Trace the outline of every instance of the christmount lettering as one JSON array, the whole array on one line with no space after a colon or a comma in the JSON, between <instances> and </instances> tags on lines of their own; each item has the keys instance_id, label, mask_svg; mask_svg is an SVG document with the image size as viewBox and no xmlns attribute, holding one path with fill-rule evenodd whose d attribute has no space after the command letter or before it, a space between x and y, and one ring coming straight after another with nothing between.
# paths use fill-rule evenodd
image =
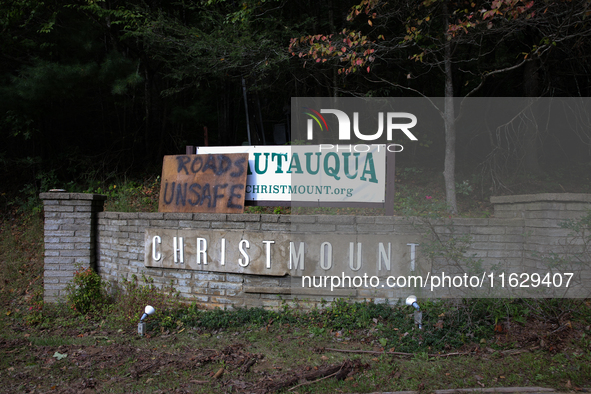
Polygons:
<instances>
[{"instance_id":1,"label":"christmount lettering","mask_svg":"<svg viewBox=\"0 0 591 394\"><path fill-rule=\"evenodd\" d=\"M146 262L148 266L174 267L191 269L190 266L215 271L220 268L227 270L239 267L243 269L253 268L257 274L275 268L278 263L281 269L292 271L312 271L320 269L326 273L332 270L357 272L370 266L372 270L388 274L395 268L395 257L392 252L392 242L373 242L369 243L357 242L338 242L337 246L349 256L345 261L333 259L333 242L325 241L316 243L316 250L310 250L311 246L304 241L261 239L256 240L218 238L213 241L205 237L197 237L189 241L186 237L157 235L149 234L150 248L146 250ZM417 243L407 243L411 270L415 270ZM286 250L285 254L277 253L276 248ZM375 259L369 259L364 255L367 251ZM186 246L190 242L191 250ZM279 255L284 258L277 261ZM257 251L251 254L252 249Z\"/></svg>"}]
</instances>

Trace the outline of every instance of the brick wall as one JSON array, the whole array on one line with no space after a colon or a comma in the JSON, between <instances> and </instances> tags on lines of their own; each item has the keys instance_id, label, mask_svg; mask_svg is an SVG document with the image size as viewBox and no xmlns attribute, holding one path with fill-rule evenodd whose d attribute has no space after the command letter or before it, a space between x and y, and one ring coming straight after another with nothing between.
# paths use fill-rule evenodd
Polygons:
<instances>
[{"instance_id":1,"label":"brick wall","mask_svg":"<svg viewBox=\"0 0 591 394\"><path fill-rule=\"evenodd\" d=\"M99 215L98 225L99 241L99 272L103 278L115 282L123 276L129 278L131 274L143 273L153 278L156 286L165 287L171 284L188 300L194 300L208 307L247 306L279 307L282 301L297 298L303 301L305 305L315 305L323 300L330 301L336 297L346 296L375 298L373 293L360 289L356 291L336 290L332 292L332 297L321 296L315 289L291 289L291 278L253 275L246 275L186 270L155 269L144 266L144 232L147 227L206 229L240 229L276 232L363 233L408 234L417 233L410 222L403 218L395 217L336 216L330 215L304 216L245 214L237 215L225 214L159 213L126 213L104 212Z\"/></svg>"},{"instance_id":2,"label":"brick wall","mask_svg":"<svg viewBox=\"0 0 591 394\"><path fill-rule=\"evenodd\" d=\"M317 306L322 300L331 301L334 297L371 298L379 302L396 299L391 291L377 292L371 289L335 290L330 297L322 296L313 289L291 289L291 278L172 269L144 267L144 234L147 227L201 229L239 229L274 232L308 232L419 235L418 220L399 217L318 215L304 216L246 214L140 213L102 212L104 196L61 193L45 193L41 195L45 203L45 240L46 244L45 271L45 299L50 302L63 295L63 286L72 276L75 263L95 265L102 278L115 283L134 274L152 277L156 286L166 287L171 284L187 300L195 301L207 307L258 306L277 308L285 300L298 299L301 307ZM541 262L533 254L555 251L563 247L568 231L559 227L562 220L582 217L591 206L591 195L569 194L543 194L539 195L495 197L490 200L495 204L495 218L457 218L451 221L437 223L433 228L443 239L450 234L469 234L471 238L469 254L482 261L485 267L504 261L534 268Z\"/></svg>"},{"instance_id":3,"label":"brick wall","mask_svg":"<svg viewBox=\"0 0 591 394\"><path fill-rule=\"evenodd\" d=\"M39 196L44 202L44 239L45 245L44 300L52 302L65 295L65 287L72 278L78 264L88 267L96 268L97 244L97 214L102 211L106 196L93 194L71 193L53 193L43 193Z\"/></svg>"},{"instance_id":4,"label":"brick wall","mask_svg":"<svg viewBox=\"0 0 591 394\"><path fill-rule=\"evenodd\" d=\"M495 218L511 218L522 223L523 231L523 253L524 265L533 268L539 267L540 262L536 255L551 253L563 253L566 249L570 230L561 228L560 224L566 220L579 218L585 215L591 208L591 195L570 193L561 194L555 193L546 193L546 194L491 197L491 202L495 205ZM569 243L568 248L571 252L576 251L582 246L580 242L575 244Z\"/></svg>"}]
</instances>

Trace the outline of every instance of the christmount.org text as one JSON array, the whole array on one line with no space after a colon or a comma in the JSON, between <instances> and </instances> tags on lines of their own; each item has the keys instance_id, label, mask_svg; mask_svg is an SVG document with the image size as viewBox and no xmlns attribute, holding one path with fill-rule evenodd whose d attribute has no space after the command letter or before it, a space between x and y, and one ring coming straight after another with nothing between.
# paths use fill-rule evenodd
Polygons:
<instances>
[{"instance_id":1,"label":"christmount.org text","mask_svg":"<svg viewBox=\"0 0 591 394\"><path fill-rule=\"evenodd\" d=\"M260 193L265 194L265 193L272 194L289 194L294 195L298 194L302 195L307 194L309 195L316 194L320 195L325 194L345 195L351 198L354 188L341 188L329 186L309 185L254 185L246 184L246 193L252 193L256 194Z\"/></svg>"}]
</instances>

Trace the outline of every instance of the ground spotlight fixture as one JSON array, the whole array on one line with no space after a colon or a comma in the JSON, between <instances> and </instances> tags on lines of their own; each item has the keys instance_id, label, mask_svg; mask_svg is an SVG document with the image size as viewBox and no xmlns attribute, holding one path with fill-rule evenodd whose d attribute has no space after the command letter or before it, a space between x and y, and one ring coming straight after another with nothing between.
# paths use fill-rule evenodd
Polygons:
<instances>
[{"instance_id":1,"label":"ground spotlight fixture","mask_svg":"<svg viewBox=\"0 0 591 394\"><path fill-rule=\"evenodd\" d=\"M142 336L146 333L146 324L143 320L155 312L155 309L151 306L149 305L145 307L144 313L141 318L139 323L138 324L138 333L141 337Z\"/></svg>"},{"instance_id":2,"label":"ground spotlight fixture","mask_svg":"<svg viewBox=\"0 0 591 394\"><path fill-rule=\"evenodd\" d=\"M414 320L415 324L417 324L419 329L422 329L422 312L421 312L419 304L417 302L417 297L413 295L411 295L407 297L406 302L405 300L406 305L411 306L415 308L414 316Z\"/></svg>"},{"instance_id":3,"label":"ground spotlight fixture","mask_svg":"<svg viewBox=\"0 0 591 394\"><path fill-rule=\"evenodd\" d=\"M150 315L154 313L155 311L155 309L151 306L149 305L145 307L145 309L144 313L141 318L140 321L142 321Z\"/></svg>"},{"instance_id":4,"label":"ground spotlight fixture","mask_svg":"<svg viewBox=\"0 0 591 394\"><path fill-rule=\"evenodd\" d=\"M411 295L407 297L406 301L406 305L411 306L413 306L417 311L420 310L420 307L417 302L417 297L413 295Z\"/></svg>"}]
</instances>

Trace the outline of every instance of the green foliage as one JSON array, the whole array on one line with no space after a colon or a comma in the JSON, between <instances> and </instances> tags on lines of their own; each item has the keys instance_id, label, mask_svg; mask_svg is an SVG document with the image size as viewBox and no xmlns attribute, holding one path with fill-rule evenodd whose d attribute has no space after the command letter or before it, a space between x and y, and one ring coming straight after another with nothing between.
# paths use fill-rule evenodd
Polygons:
<instances>
[{"instance_id":1,"label":"green foliage","mask_svg":"<svg viewBox=\"0 0 591 394\"><path fill-rule=\"evenodd\" d=\"M258 214L264 213L265 211L264 207L260 206L249 206L245 207L245 213Z\"/></svg>"},{"instance_id":2,"label":"green foliage","mask_svg":"<svg viewBox=\"0 0 591 394\"><path fill-rule=\"evenodd\" d=\"M220 309L208 310L199 309L195 302L187 307L183 307L169 312L171 313L162 320L162 327L171 328L182 325L201 327L208 329L223 329L246 326L246 325L263 326L274 322L285 323L294 323L298 322L299 314L285 306L281 311L276 311L259 308L239 308L231 310L224 310Z\"/></svg>"},{"instance_id":3,"label":"green foliage","mask_svg":"<svg viewBox=\"0 0 591 394\"><path fill-rule=\"evenodd\" d=\"M561 227L572 231L571 236L582 237L582 241L589 242L591 239L591 209L586 215L578 219L570 219L565 221L561 223Z\"/></svg>"},{"instance_id":4,"label":"green foliage","mask_svg":"<svg viewBox=\"0 0 591 394\"><path fill-rule=\"evenodd\" d=\"M111 19L116 18L127 24L125 37L134 40L140 40L150 47L154 58L164 65L163 71L174 85L164 91L164 95L169 96L180 92L190 86L195 86L206 79L244 76L265 83L264 76L277 72L280 66L286 66L288 58L283 45L288 38L293 27L285 25L282 17L268 9L272 2L264 2L246 1L238 6L224 1L212 1L195 5L184 5L173 3L154 12L148 8L136 7L132 23L125 15L114 15ZM97 9L87 10L98 15L105 11Z\"/></svg>"},{"instance_id":5,"label":"green foliage","mask_svg":"<svg viewBox=\"0 0 591 394\"><path fill-rule=\"evenodd\" d=\"M396 196L394 209L401 215L411 217L419 217L433 219L437 219L445 216L447 212L447 206L445 202L432 195L426 195L416 191L411 191L407 186L402 186L400 191L396 193Z\"/></svg>"},{"instance_id":6,"label":"green foliage","mask_svg":"<svg viewBox=\"0 0 591 394\"><path fill-rule=\"evenodd\" d=\"M35 325L43 322L44 318L43 311L44 307L43 292L43 288L36 288L31 292L31 296L28 301L29 306L26 313L24 318L27 324L31 325Z\"/></svg>"},{"instance_id":7,"label":"green foliage","mask_svg":"<svg viewBox=\"0 0 591 394\"><path fill-rule=\"evenodd\" d=\"M22 69L19 76L13 79L13 87L17 96L31 103L35 102L43 106L50 105L44 101L47 97L58 94L65 98L70 97L84 91L83 87L92 79L96 76L97 68L96 63L76 64L63 64L39 60L33 64Z\"/></svg>"},{"instance_id":8,"label":"green foliage","mask_svg":"<svg viewBox=\"0 0 591 394\"><path fill-rule=\"evenodd\" d=\"M38 131L34 125L34 120L28 115L19 113L18 111L12 109L7 111L4 118L0 120L0 129L6 129L10 135L14 137L22 135L25 140L31 139L34 134L38 132Z\"/></svg>"},{"instance_id":9,"label":"green foliage","mask_svg":"<svg viewBox=\"0 0 591 394\"><path fill-rule=\"evenodd\" d=\"M103 194L108 197L104 209L108 211L131 212L156 212L158 207L160 188L160 176L150 176L142 180L116 179L110 182L102 182L94 178L96 174L88 174L89 180L78 182L62 182L55 169L47 170L41 169L33 175L33 180L24 184L16 194L6 195L3 203L9 208L13 209L18 214L40 214L44 207L39 194L55 188L62 188L68 192L75 192ZM41 162L39 158L28 157L22 160L24 166L30 168L41 167Z\"/></svg>"},{"instance_id":10,"label":"green foliage","mask_svg":"<svg viewBox=\"0 0 591 394\"><path fill-rule=\"evenodd\" d=\"M17 208L17 212L23 214L39 214L43 208L42 202L39 197L40 193L46 192L53 188L59 184L54 170L47 171L41 171L36 174L35 178L35 182L28 183L24 185L19 194L13 201L8 202L8 206L14 206Z\"/></svg>"},{"instance_id":11,"label":"green foliage","mask_svg":"<svg viewBox=\"0 0 591 394\"><path fill-rule=\"evenodd\" d=\"M398 203L397 207L423 236L421 244L421 252L432 264L432 269L448 272L458 270L473 275L483 273L482 259L476 258L474 254L469 253L472 242L472 236L468 233L458 233L451 218L447 212L447 205L432 196L425 196L423 200L418 193L408 195ZM471 188L466 180L463 186Z\"/></svg>"},{"instance_id":12,"label":"green foliage","mask_svg":"<svg viewBox=\"0 0 591 394\"><path fill-rule=\"evenodd\" d=\"M456 182L456 193L462 194L467 196L471 194L473 190L473 189L468 180L464 180L461 184Z\"/></svg>"},{"instance_id":13,"label":"green foliage","mask_svg":"<svg viewBox=\"0 0 591 394\"><path fill-rule=\"evenodd\" d=\"M145 305L150 305L154 307L156 311L150 320L157 319L162 314L164 310L173 309L178 305L178 294L171 283L169 289L160 289L154 283L154 278L146 277L142 272L141 277L144 284L140 284L137 275L131 275L131 280L123 278L116 292L114 299L113 312L116 319L120 319L127 322L138 322L144 311Z\"/></svg>"},{"instance_id":14,"label":"green foliage","mask_svg":"<svg viewBox=\"0 0 591 394\"><path fill-rule=\"evenodd\" d=\"M493 336L495 323L501 320L509 320L516 321L528 316L528 306L520 302L500 299L466 299L462 300L427 300L420 302L423 313L423 330L417 330L415 326L412 311L404 307L394 308L394 312L386 320L381 330L383 337L388 339L388 347L394 347L397 351L408 352L424 351L429 353L458 348L465 344L472 343L477 343L483 340L487 340Z\"/></svg>"},{"instance_id":15,"label":"green foliage","mask_svg":"<svg viewBox=\"0 0 591 394\"><path fill-rule=\"evenodd\" d=\"M66 299L69 307L77 313L82 314L95 313L101 311L105 305L107 300L106 293L106 285L98 274L90 268L85 268L79 265L74 274L74 278L68 284L66 288L67 294Z\"/></svg>"},{"instance_id":16,"label":"green foliage","mask_svg":"<svg viewBox=\"0 0 591 394\"><path fill-rule=\"evenodd\" d=\"M418 228L427 229L428 233L428 238L421 245L421 249L427 258L433 261L438 261L439 268L446 266L450 267L453 266L458 267L473 275L482 273L482 259L478 259L468 253L472 240L471 234L456 234L452 223L444 226L447 230L445 234L439 234L435 228L435 223L424 219L415 226Z\"/></svg>"},{"instance_id":17,"label":"green foliage","mask_svg":"<svg viewBox=\"0 0 591 394\"><path fill-rule=\"evenodd\" d=\"M304 328L316 336L339 332L344 336L357 335L368 336L387 350L394 349L403 352L419 352L432 353L455 349L467 344L487 341L494 336L494 326L500 322L508 322L514 324L523 324L528 317L533 316L532 308L543 307L543 302L535 300L476 299L454 300L419 300L423 314L423 330L418 330L414 323L413 309L405 305L389 305L384 303L364 302L353 302L343 299L337 299L323 309L313 309L307 312L292 309L285 305L281 310L268 310L261 308L222 310L202 310L195 304L164 310L157 318L152 318L152 329L159 327L170 330L191 327L208 330L267 327L274 324L288 324L292 326ZM572 311L585 309L580 306ZM564 303L562 299L557 304Z\"/></svg>"},{"instance_id":18,"label":"green foliage","mask_svg":"<svg viewBox=\"0 0 591 394\"><path fill-rule=\"evenodd\" d=\"M419 175L423 173L423 171L421 168L411 167L404 167L406 168L397 169L397 175L402 177L406 179L409 178Z\"/></svg>"},{"instance_id":19,"label":"green foliage","mask_svg":"<svg viewBox=\"0 0 591 394\"><path fill-rule=\"evenodd\" d=\"M578 293L574 293L570 291L573 286L565 290L568 297L579 296L588 296L589 293L580 293L588 289L588 285L581 283L587 279L582 278L582 273L587 272L591 265L591 209L583 217L576 219L570 219L560 223L560 227L569 231L568 236L555 248L551 252L543 253L532 253L533 256L539 258L549 268L555 272L563 272L573 273L573 284L579 288Z\"/></svg>"},{"instance_id":20,"label":"green foliage","mask_svg":"<svg viewBox=\"0 0 591 394\"><path fill-rule=\"evenodd\" d=\"M313 310L310 314L309 318L315 325L336 330L350 330L371 327L374 318L382 318L390 316L393 310L391 307L385 304L379 304L371 302L350 302L344 299L336 299L330 306L323 310Z\"/></svg>"},{"instance_id":21,"label":"green foliage","mask_svg":"<svg viewBox=\"0 0 591 394\"><path fill-rule=\"evenodd\" d=\"M106 83L110 83L112 87L110 92L114 95L122 95L130 92L137 85L143 82L143 79L138 71L138 65L128 58L119 52L113 51L107 55L100 68L98 75L99 79Z\"/></svg>"},{"instance_id":22,"label":"green foliage","mask_svg":"<svg viewBox=\"0 0 591 394\"><path fill-rule=\"evenodd\" d=\"M94 193L106 195L107 199L105 207L106 211L131 212L153 212L157 211L159 199L160 185L160 176L159 176L142 181L126 180L112 182L107 185L100 186L100 181L91 182L91 186L84 191L87 193Z\"/></svg>"},{"instance_id":23,"label":"green foliage","mask_svg":"<svg viewBox=\"0 0 591 394\"><path fill-rule=\"evenodd\" d=\"M310 145L311 143L310 141L306 140L293 140L288 142L287 141L286 145Z\"/></svg>"}]
</instances>

